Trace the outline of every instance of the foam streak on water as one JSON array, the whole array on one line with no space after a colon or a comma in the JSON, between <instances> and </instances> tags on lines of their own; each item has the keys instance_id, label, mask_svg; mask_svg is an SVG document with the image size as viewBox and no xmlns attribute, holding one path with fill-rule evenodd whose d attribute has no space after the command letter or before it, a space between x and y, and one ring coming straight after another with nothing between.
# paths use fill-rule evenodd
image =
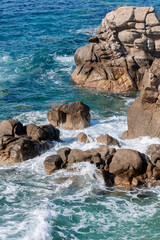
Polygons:
<instances>
[{"instance_id":1,"label":"foam streak on water","mask_svg":"<svg viewBox=\"0 0 160 240\"><path fill-rule=\"evenodd\" d=\"M142 6L152 5L160 12L160 6L157 0L137 0L133 1L129 0L94 0L55 0L11 0L2 0L0 6L0 121L7 119L16 119L25 124L34 123L38 125L48 123L46 116L48 110L54 105L76 101L81 101L90 106L92 115L91 126L83 131L88 137L90 141L85 145L76 141L76 137L80 131L72 131L60 129L61 137L65 142L61 143L53 143L53 148L42 155L35 158L13 166L0 166L0 239L5 240L63 240L78 239L117 240L121 239L130 240L149 239L160 240L159 226L160 218L160 187L139 188L127 189L106 187L101 175L94 165L87 163L73 164L74 171L60 170L49 176L45 174L43 164L46 157L54 153L62 147L78 148L82 150L99 147L95 138L101 134L107 133L119 140L122 148L130 148L146 153L147 147L153 143L160 143L160 139L153 139L146 137L130 140L121 140L121 135L127 128L127 120L126 116L128 108L134 101L138 94L124 94L109 93L99 90L83 88L74 84L70 77L75 67L74 62L74 54L76 49L88 43L88 39L97 33L97 28L107 13L122 4Z\"/></svg>"}]
</instances>

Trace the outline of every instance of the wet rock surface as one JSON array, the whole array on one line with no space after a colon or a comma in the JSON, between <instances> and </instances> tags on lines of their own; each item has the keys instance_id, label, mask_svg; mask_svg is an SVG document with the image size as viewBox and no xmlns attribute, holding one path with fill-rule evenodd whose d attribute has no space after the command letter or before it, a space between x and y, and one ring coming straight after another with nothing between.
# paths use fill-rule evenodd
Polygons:
<instances>
[{"instance_id":1,"label":"wet rock surface","mask_svg":"<svg viewBox=\"0 0 160 240\"><path fill-rule=\"evenodd\" d=\"M31 159L39 155L53 146L52 141L59 141L59 134L60 134L59 130L54 127L51 125L36 126L35 124L31 124L24 126L23 125L23 124L18 121L14 120L5 120L1 122L0 123L0 165L5 164L12 164L25 161L26 160Z\"/></svg>"},{"instance_id":2,"label":"wet rock surface","mask_svg":"<svg viewBox=\"0 0 160 240\"><path fill-rule=\"evenodd\" d=\"M87 87L100 88L109 91L131 91L140 90L142 85L142 79L146 70L149 69L152 63L155 59L160 57L160 18L158 13L156 13L154 7L135 7L122 5L113 11L108 13L101 23L98 35L89 39L89 44L81 47L75 52L75 58L76 68L72 75L72 79L79 85Z\"/></svg>"},{"instance_id":3,"label":"wet rock surface","mask_svg":"<svg viewBox=\"0 0 160 240\"><path fill-rule=\"evenodd\" d=\"M156 164L146 155L134 150L128 149L120 149L116 150L116 149L107 146L103 145L98 148L92 149L85 151L78 149L63 148L58 150L56 154L46 158L45 163L44 161L44 166L46 173L51 174L56 170L62 168L66 168L70 170L72 169L72 164L82 162L89 162L96 165L96 166L100 171L104 178L104 180L107 186L121 185L126 187L131 186L136 186L144 184L148 185L148 182L153 181L160 180L160 165ZM55 166L55 161L58 161L59 163L58 167ZM52 159L48 162L48 159ZM158 163L158 159L155 161Z\"/></svg>"},{"instance_id":4,"label":"wet rock surface","mask_svg":"<svg viewBox=\"0 0 160 240\"><path fill-rule=\"evenodd\" d=\"M63 128L67 129L71 129L75 130L78 129L82 129L90 126L90 108L86 105L83 103L79 101L73 103L71 103L67 105L66 104L54 106L50 110L47 114L48 122L54 126L60 126Z\"/></svg>"},{"instance_id":5,"label":"wet rock surface","mask_svg":"<svg viewBox=\"0 0 160 240\"><path fill-rule=\"evenodd\" d=\"M86 143L88 140L88 138L86 134L82 132L81 132L77 135L77 139L79 142Z\"/></svg>"}]
</instances>

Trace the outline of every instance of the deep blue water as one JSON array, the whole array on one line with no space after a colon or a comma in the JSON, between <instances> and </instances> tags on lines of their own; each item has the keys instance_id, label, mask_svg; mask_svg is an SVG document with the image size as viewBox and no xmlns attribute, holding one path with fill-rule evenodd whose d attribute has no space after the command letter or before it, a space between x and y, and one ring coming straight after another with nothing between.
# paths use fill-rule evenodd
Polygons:
<instances>
[{"instance_id":1,"label":"deep blue water","mask_svg":"<svg viewBox=\"0 0 160 240\"><path fill-rule=\"evenodd\" d=\"M46 112L55 104L80 100L90 106L92 115L92 126L85 131L95 139L97 135L106 132L111 134L120 140L120 136L126 128L126 115L128 107L137 95L108 93L99 90L85 89L75 85L71 79L71 74L75 68L74 61L74 53L76 49L88 43L88 38L96 34L96 29L100 24L106 13L115 9L118 5L125 4L139 6L154 6L160 13L160 2L156 0L137 0L133 1L103 0L0 0L0 121L7 119L17 119L25 123L33 122L38 124L47 122ZM74 167L76 172L60 171L50 176L46 176L43 169L43 160L51 153L55 153L56 149L65 146L75 147L85 149L98 146L94 139L90 144L83 146L76 141L77 131L67 131L61 130L62 138L66 143L56 144L51 151L37 158L15 166L7 167L0 167L0 239L4 240L9 239L39 240L64 239L160 239L159 220L160 220L159 187L144 188L128 190L120 189L110 189L105 187L102 179L97 174L97 180L93 177L97 172L92 165ZM160 141L147 138L121 142L122 147L128 147L146 152L146 147L151 143Z\"/></svg>"}]
</instances>

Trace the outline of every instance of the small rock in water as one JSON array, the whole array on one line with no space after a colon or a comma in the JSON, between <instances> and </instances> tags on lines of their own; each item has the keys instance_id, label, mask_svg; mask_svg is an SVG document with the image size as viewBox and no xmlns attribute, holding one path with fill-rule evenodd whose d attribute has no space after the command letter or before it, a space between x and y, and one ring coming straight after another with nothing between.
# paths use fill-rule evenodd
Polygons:
<instances>
[{"instance_id":1,"label":"small rock in water","mask_svg":"<svg viewBox=\"0 0 160 240\"><path fill-rule=\"evenodd\" d=\"M81 142L86 143L88 140L87 135L82 132L80 132L77 136L78 141Z\"/></svg>"},{"instance_id":2,"label":"small rock in water","mask_svg":"<svg viewBox=\"0 0 160 240\"><path fill-rule=\"evenodd\" d=\"M98 139L96 139L98 143L100 143L108 145L114 145L120 147L120 145L118 141L119 140L117 140L109 135L107 134L103 135L105 134L103 134L98 137L96 138Z\"/></svg>"},{"instance_id":3,"label":"small rock in water","mask_svg":"<svg viewBox=\"0 0 160 240\"><path fill-rule=\"evenodd\" d=\"M47 174L51 174L56 170L60 169L63 162L60 156L58 155L52 155L48 157L47 157L44 162L44 167L45 171Z\"/></svg>"}]
</instances>

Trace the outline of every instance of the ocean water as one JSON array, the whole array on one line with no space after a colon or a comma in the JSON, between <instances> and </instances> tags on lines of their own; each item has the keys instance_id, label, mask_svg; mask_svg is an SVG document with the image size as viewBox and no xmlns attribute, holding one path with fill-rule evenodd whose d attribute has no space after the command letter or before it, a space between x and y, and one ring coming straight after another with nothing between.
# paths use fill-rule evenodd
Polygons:
<instances>
[{"instance_id":1,"label":"ocean water","mask_svg":"<svg viewBox=\"0 0 160 240\"><path fill-rule=\"evenodd\" d=\"M46 157L56 152L59 148L67 146L84 150L99 146L95 139L99 135L105 132L120 140L122 148L130 148L146 153L147 147L153 143L160 143L160 139L152 139L148 137L122 141L119 136L127 129L127 110L138 94L125 94L107 93L103 91L78 87L71 79L71 74L75 68L74 61L74 52L79 47L87 44L88 38L96 34L96 30L107 13L122 4L141 6L154 6L160 13L160 3L156 0L137 0L133 1L127 0L122 1L114 0L7 0L0 0L0 121L7 119L16 119L25 124L29 123L42 124L47 123L46 113L53 105L80 100L90 106L92 118L90 127L84 130L90 140L88 144L77 143L76 136L80 131L69 131L61 129L61 138L66 142L54 144L53 148L39 157L13 166L0 166L0 240L30 240L93 239L101 240L105 239L128 240L134 239L156 240L160 239L160 187L144 187L128 189L117 187L112 188L106 187L102 178L95 166L88 163L74 164L74 171L60 170L49 176L44 173L43 163Z\"/></svg>"}]
</instances>

